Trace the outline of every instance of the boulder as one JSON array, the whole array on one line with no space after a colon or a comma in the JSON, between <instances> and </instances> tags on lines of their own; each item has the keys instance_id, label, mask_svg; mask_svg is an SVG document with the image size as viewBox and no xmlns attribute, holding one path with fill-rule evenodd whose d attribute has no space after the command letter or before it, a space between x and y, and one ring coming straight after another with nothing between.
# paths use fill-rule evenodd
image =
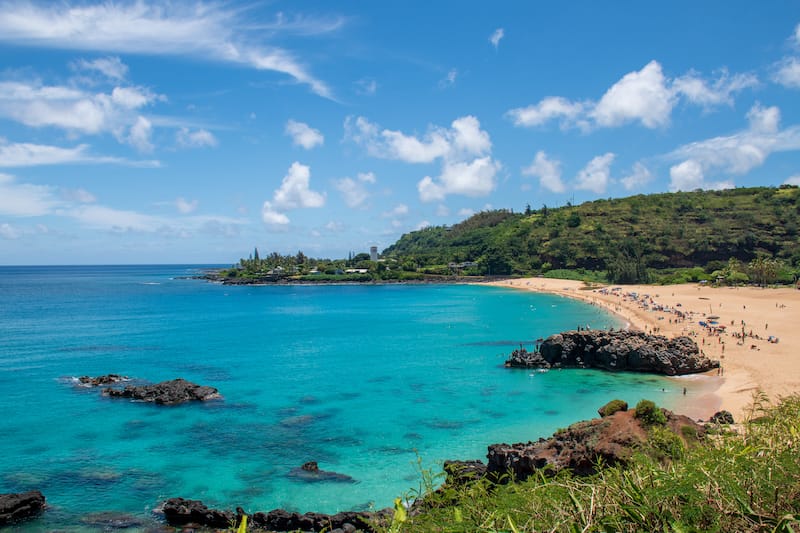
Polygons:
<instances>
[{"instance_id":1,"label":"boulder","mask_svg":"<svg viewBox=\"0 0 800 533\"><path fill-rule=\"evenodd\" d=\"M221 511L208 508L202 501L196 500L189 500L181 498L171 498L164 502L161 509L168 524L172 526L196 526L228 529L233 525L236 519L236 515L230 511Z\"/></svg>"},{"instance_id":2,"label":"boulder","mask_svg":"<svg viewBox=\"0 0 800 533\"><path fill-rule=\"evenodd\" d=\"M308 482L328 482L351 483L356 483L355 479L348 475L319 469L317 462L312 461L304 463L301 467L291 469L287 476Z\"/></svg>"},{"instance_id":3,"label":"boulder","mask_svg":"<svg viewBox=\"0 0 800 533\"><path fill-rule=\"evenodd\" d=\"M117 383L130 381L129 377L116 374L108 374L101 376L94 377L88 376L82 376L77 379L79 385L87 387L93 387L117 384Z\"/></svg>"},{"instance_id":4,"label":"boulder","mask_svg":"<svg viewBox=\"0 0 800 533\"><path fill-rule=\"evenodd\" d=\"M0 494L0 527L36 517L45 510L45 498L40 491L28 491L30 492Z\"/></svg>"},{"instance_id":5,"label":"boulder","mask_svg":"<svg viewBox=\"0 0 800 533\"><path fill-rule=\"evenodd\" d=\"M540 368L595 368L613 371L628 371L653 373L673 376L705 372L719 367L719 361L711 360L700 353L697 345L691 338L684 336L671 339L658 335L650 335L640 331L621 330L617 331L592 330L588 331L569 331L550 336L541 343L537 352L529 352L523 348L514 351L505 364L509 367Z\"/></svg>"},{"instance_id":6,"label":"boulder","mask_svg":"<svg viewBox=\"0 0 800 533\"><path fill-rule=\"evenodd\" d=\"M172 405L192 401L204 401L222 398L216 388L198 385L180 378L151 385L135 386L129 385L122 389L107 388L102 391L104 395L114 398L126 398L165 405Z\"/></svg>"},{"instance_id":7,"label":"boulder","mask_svg":"<svg viewBox=\"0 0 800 533\"><path fill-rule=\"evenodd\" d=\"M727 425L734 424L734 417L729 411L723 410L714 414L709 420L710 423L717 424L725 424Z\"/></svg>"}]
</instances>

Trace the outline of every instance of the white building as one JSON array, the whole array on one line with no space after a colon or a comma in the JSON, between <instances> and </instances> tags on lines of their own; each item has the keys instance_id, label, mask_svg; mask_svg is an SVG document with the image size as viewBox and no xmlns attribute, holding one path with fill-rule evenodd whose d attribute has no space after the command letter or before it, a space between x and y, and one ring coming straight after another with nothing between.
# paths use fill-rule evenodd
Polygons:
<instances>
[{"instance_id":1,"label":"white building","mask_svg":"<svg viewBox=\"0 0 800 533\"><path fill-rule=\"evenodd\" d=\"M377 261L378 259L378 250L377 246L371 246L370 249L370 260L373 261Z\"/></svg>"}]
</instances>

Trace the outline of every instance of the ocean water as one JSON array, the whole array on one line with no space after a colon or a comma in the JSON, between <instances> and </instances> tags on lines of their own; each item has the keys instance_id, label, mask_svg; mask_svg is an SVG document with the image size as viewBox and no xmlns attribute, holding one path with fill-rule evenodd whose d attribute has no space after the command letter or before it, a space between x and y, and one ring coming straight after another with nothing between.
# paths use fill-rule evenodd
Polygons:
<instances>
[{"instance_id":1,"label":"ocean water","mask_svg":"<svg viewBox=\"0 0 800 533\"><path fill-rule=\"evenodd\" d=\"M439 470L444 459L484 459L489 443L535 440L580 419L596 416L596 408L615 397L634 403L649 397L668 407L681 386L662 377L577 370L538 372L502 368L503 360L515 347L578 325L621 327L618 319L595 307L559 297L485 286L457 285L224 286L181 277L199 272L192 266L84 267L0 267L0 428L0 493L41 489L51 508L41 519L21 527L26 531L80 523L85 514L119 510L146 519L160 502L169 497L200 499L212 506L266 511L275 508L324 512L389 507L394 497L411 494L420 487L420 468ZM180 377L218 388L224 400L169 407L104 398L99 390L75 387L72 377L116 373L152 382ZM292 470L313 459L322 469L352 477L350 481L307 482L290 475Z\"/></svg>"}]
</instances>

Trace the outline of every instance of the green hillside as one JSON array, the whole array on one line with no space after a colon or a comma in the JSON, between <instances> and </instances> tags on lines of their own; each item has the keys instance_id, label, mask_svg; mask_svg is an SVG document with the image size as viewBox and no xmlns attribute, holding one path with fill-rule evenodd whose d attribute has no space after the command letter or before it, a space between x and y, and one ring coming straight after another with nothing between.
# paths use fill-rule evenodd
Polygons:
<instances>
[{"instance_id":1,"label":"green hillside","mask_svg":"<svg viewBox=\"0 0 800 533\"><path fill-rule=\"evenodd\" d=\"M791 281L800 265L800 238L797 231L800 214L800 188L789 186L767 187L641 195L620 199L600 200L557 208L526 209L523 213L501 210L482 212L452 227L431 227L403 235L398 242L386 249L383 255L407 264L411 262L424 271L443 274L455 269L465 274L538 274L558 269L605 274L611 279L636 281L670 269L699 267L709 274L739 262L746 265L758 257L775 258L781 266L783 281Z\"/></svg>"}]
</instances>

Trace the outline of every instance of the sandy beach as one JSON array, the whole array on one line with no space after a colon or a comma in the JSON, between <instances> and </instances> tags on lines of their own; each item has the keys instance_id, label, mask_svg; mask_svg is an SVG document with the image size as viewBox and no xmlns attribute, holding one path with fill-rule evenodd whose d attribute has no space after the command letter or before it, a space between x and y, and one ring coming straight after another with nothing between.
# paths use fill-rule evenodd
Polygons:
<instances>
[{"instance_id":1,"label":"sandy beach","mask_svg":"<svg viewBox=\"0 0 800 533\"><path fill-rule=\"evenodd\" d=\"M705 355L721 361L722 368L697 378L686 377L674 378L688 384L690 393L673 402L683 414L706 419L717 410L724 409L732 412L738 421L747 416L755 393L762 390L771 400L800 391L800 291L791 288L765 289L750 287L727 288L690 284L661 286L643 285L605 286L588 289L583 282L541 278L527 278L492 282L493 285L554 294L582 300L594 305L602 306L622 317L631 327L667 336L692 335Z\"/></svg>"}]
</instances>

